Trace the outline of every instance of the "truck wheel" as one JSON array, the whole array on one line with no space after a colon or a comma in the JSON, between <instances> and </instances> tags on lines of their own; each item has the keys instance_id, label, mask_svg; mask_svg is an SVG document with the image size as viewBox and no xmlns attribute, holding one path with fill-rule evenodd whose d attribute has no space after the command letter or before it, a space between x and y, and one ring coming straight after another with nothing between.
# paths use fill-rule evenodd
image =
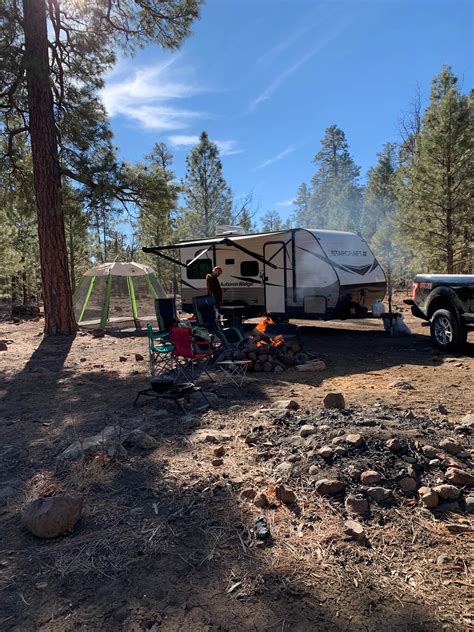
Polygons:
<instances>
[{"instance_id":1,"label":"truck wheel","mask_svg":"<svg viewBox=\"0 0 474 632\"><path fill-rule=\"evenodd\" d=\"M464 344L467 339L467 329L460 324L456 314L446 309L439 309L433 315L431 319L430 331L432 340L435 346L442 350L447 351L455 350Z\"/></svg>"}]
</instances>

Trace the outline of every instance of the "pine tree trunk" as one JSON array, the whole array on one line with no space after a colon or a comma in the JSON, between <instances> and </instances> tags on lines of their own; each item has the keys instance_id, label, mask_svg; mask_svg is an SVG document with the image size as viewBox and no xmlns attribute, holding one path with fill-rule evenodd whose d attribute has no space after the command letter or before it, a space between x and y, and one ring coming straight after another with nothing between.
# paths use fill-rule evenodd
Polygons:
<instances>
[{"instance_id":1,"label":"pine tree trunk","mask_svg":"<svg viewBox=\"0 0 474 632\"><path fill-rule=\"evenodd\" d=\"M36 204L38 219L38 228L45 321L45 334L73 334L77 329L72 306L72 296L69 278L64 222L61 201L61 180L58 156L52 92L50 85L46 13L45 0L23 0L25 47L25 65L27 84L29 118Z\"/></svg>"}]
</instances>

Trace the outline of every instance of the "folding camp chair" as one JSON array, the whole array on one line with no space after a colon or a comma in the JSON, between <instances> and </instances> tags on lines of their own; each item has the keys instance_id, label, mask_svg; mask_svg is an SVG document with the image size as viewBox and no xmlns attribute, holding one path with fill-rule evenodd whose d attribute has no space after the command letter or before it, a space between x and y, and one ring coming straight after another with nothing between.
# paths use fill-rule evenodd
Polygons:
<instances>
[{"instance_id":1,"label":"folding camp chair","mask_svg":"<svg viewBox=\"0 0 474 632\"><path fill-rule=\"evenodd\" d=\"M198 323L203 326L218 337L224 348L229 349L235 349L240 347L244 342L244 336L238 327L223 327L220 321L219 314L216 308L216 304L215 297L211 295L193 297L193 311Z\"/></svg>"},{"instance_id":2,"label":"folding camp chair","mask_svg":"<svg viewBox=\"0 0 474 632\"><path fill-rule=\"evenodd\" d=\"M208 371L213 355L213 350L212 346L208 341L198 340L194 337L191 327L185 327L173 326L170 331L171 341L174 347L172 354L176 361L176 382L185 381L196 382L202 373L206 373L211 380L214 381Z\"/></svg>"},{"instance_id":3,"label":"folding camp chair","mask_svg":"<svg viewBox=\"0 0 474 632\"><path fill-rule=\"evenodd\" d=\"M171 341L169 332L154 332L151 324L147 324L147 330L148 344L150 368L150 372L152 376L166 372L171 371L175 368L175 360L172 351L174 350L174 346Z\"/></svg>"},{"instance_id":4,"label":"folding camp chair","mask_svg":"<svg viewBox=\"0 0 474 632\"><path fill-rule=\"evenodd\" d=\"M169 332L169 330L177 321L177 316L175 300L172 298L157 298L155 301L155 310L158 326L161 332Z\"/></svg>"}]
</instances>

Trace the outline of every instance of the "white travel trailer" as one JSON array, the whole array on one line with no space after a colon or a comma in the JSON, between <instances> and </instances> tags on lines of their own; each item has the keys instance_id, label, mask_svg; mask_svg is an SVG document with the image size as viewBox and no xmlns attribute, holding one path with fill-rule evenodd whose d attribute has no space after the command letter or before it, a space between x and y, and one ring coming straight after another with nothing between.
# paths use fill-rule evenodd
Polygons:
<instances>
[{"instance_id":1,"label":"white travel trailer","mask_svg":"<svg viewBox=\"0 0 474 632\"><path fill-rule=\"evenodd\" d=\"M244 315L250 317L270 312L284 314L294 318L322 319L355 318L368 315L375 300L384 298L386 287L385 274L365 241L355 233L300 228L256 234L239 234L236 229L222 227L215 237L142 249L148 253L154 253L180 265L183 309L191 312L192 297L207 294L205 277L217 264L224 270L219 279L224 292L223 306L240 306Z\"/></svg>"}]
</instances>

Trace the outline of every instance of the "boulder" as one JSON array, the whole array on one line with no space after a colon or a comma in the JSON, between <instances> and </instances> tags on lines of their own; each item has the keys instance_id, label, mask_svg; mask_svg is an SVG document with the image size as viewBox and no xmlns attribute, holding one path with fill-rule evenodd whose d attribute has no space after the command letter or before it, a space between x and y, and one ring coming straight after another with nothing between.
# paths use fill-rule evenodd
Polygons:
<instances>
[{"instance_id":1,"label":"boulder","mask_svg":"<svg viewBox=\"0 0 474 632\"><path fill-rule=\"evenodd\" d=\"M450 466L447 470L445 475L447 480L456 485L472 487L474 486L474 476L464 470L458 469Z\"/></svg>"},{"instance_id":2,"label":"boulder","mask_svg":"<svg viewBox=\"0 0 474 632\"><path fill-rule=\"evenodd\" d=\"M379 503L383 502L388 499L391 495L391 490L387 488L380 487L379 485L375 487L371 487L367 489L367 495L372 499Z\"/></svg>"},{"instance_id":3,"label":"boulder","mask_svg":"<svg viewBox=\"0 0 474 632\"><path fill-rule=\"evenodd\" d=\"M402 490L406 492L411 492L416 491L416 490L418 486L417 481L413 478L409 476L408 476L401 478L399 481L399 485Z\"/></svg>"},{"instance_id":4,"label":"boulder","mask_svg":"<svg viewBox=\"0 0 474 632\"><path fill-rule=\"evenodd\" d=\"M461 493L459 489L456 486L448 484L441 484L434 487L434 491L444 500L457 500Z\"/></svg>"},{"instance_id":5,"label":"boulder","mask_svg":"<svg viewBox=\"0 0 474 632\"><path fill-rule=\"evenodd\" d=\"M308 424L306 424L301 427L300 432L300 436L304 438L313 435L317 433L317 429L312 425Z\"/></svg>"},{"instance_id":6,"label":"boulder","mask_svg":"<svg viewBox=\"0 0 474 632\"><path fill-rule=\"evenodd\" d=\"M340 392L330 392L325 395L323 402L325 409L345 409L345 400L344 395Z\"/></svg>"},{"instance_id":7,"label":"boulder","mask_svg":"<svg viewBox=\"0 0 474 632\"><path fill-rule=\"evenodd\" d=\"M349 514L362 515L369 513L369 503L367 499L361 494L352 494L348 495L345 501L345 506L346 510Z\"/></svg>"},{"instance_id":8,"label":"boulder","mask_svg":"<svg viewBox=\"0 0 474 632\"><path fill-rule=\"evenodd\" d=\"M420 487L418 491L420 499L423 505L429 509L433 509L437 507L439 502L438 493L433 489L423 486L425 487Z\"/></svg>"},{"instance_id":9,"label":"boulder","mask_svg":"<svg viewBox=\"0 0 474 632\"><path fill-rule=\"evenodd\" d=\"M422 446L421 451L425 457L430 458L428 459L433 459L437 458L440 451L439 449L433 446L429 445L424 445L426 446Z\"/></svg>"},{"instance_id":10,"label":"boulder","mask_svg":"<svg viewBox=\"0 0 474 632\"><path fill-rule=\"evenodd\" d=\"M365 485L375 485L380 482L381 478L382 478L380 474L376 471L372 470L363 471L360 477L360 481Z\"/></svg>"},{"instance_id":11,"label":"boulder","mask_svg":"<svg viewBox=\"0 0 474 632\"><path fill-rule=\"evenodd\" d=\"M315 491L320 495L335 495L343 491L346 485L343 482L336 479L321 479L315 482Z\"/></svg>"},{"instance_id":12,"label":"boulder","mask_svg":"<svg viewBox=\"0 0 474 632\"><path fill-rule=\"evenodd\" d=\"M352 520L347 520L344 524L344 533L351 538L356 541L361 541L365 540L366 536L364 528L359 522Z\"/></svg>"},{"instance_id":13,"label":"boulder","mask_svg":"<svg viewBox=\"0 0 474 632\"><path fill-rule=\"evenodd\" d=\"M256 494L253 501L254 505L259 508L264 508L268 506L268 499L265 493L261 492L257 494Z\"/></svg>"},{"instance_id":14,"label":"boulder","mask_svg":"<svg viewBox=\"0 0 474 632\"><path fill-rule=\"evenodd\" d=\"M351 445L357 447L361 447L364 443L364 437L360 434L350 434L346 436L345 441Z\"/></svg>"},{"instance_id":15,"label":"boulder","mask_svg":"<svg viewBox=\"0 0 474 632\"><path fill-rule=\"evenodd\" d=\"M54 538L71 531L80 518L83 505L83 498L66 495L56 496L36 499L27 506L22 515L22 522L24 526L36 536L42 538Z\"/></svg>"},{"instance_id":16,"label":"boulder","mask_svg":"<svg viewBox=\"0 0 474 632\"><path fill-rule=\"evenodd\" d=\"M459 442L452 438L446 438L439 442L440 448L452 455L456 455L463 451L463 446Z\"/></svg>"},{"instance_id":17,"label":"boulder","mask_svg":"<svg viewBox=\"0 0 474 632\"><path fill-rule=\"evenodd\" d=\"M386 443L387 448L391 451L395 453L399 452L402 448L400 440L397 438L391 438L393 439L389 439Z\"/></svg>"},{"instance_id":18,"label":"boulder","mask_svg":"<svg viewBox=\"0 0 474 632\"><path fill-rule=\"evenodd\" d=\"M283 485L277 485L275 488L275 492L277 500L278 500L285 504L292 504L297 502L297 498L295 492L289 488L287 488Z\"/></svg>"},{"instance_id":19,"label":"boulder","mask_svg":"<svg viewBox=\"0 0 474 632\"><path fill-rule=\"evenodd\" d=\"M138 429L134 429L128 434L122 444L126 447L132 447L146 450L155 449L159 444L156 439L145 432Z\"/></svg>"}]
</instances>

